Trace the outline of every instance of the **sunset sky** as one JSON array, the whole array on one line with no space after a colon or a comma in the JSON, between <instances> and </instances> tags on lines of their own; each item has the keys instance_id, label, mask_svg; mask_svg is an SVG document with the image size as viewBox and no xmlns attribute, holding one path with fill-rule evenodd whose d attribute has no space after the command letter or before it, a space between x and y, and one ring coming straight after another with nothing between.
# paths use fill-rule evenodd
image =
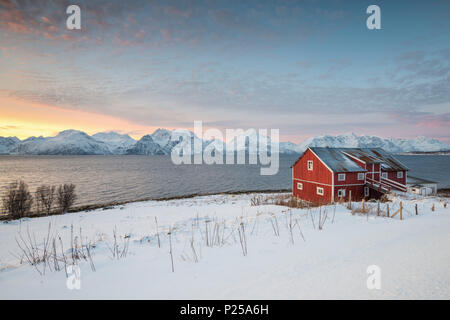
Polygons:
<instances>
[{"instance_id":1,"label":"sunset sky","mask_svg":"<svg viewBox=\"0 0 450 320\"><path fill-rule=\"evenodd\" d=\"M0 0L0 136L49 136L66 129L77 129L90 133L114 130L138 138L159 128L192 128L194 120L203 120L204 127L229 128L279 128L282 141L299 142L313 135L352 132L386 137L411 138L422 135L450 143L450 1L312 1L212 1L113 1L109 0L63 1L34 1ZM69 4L80 4L82 30L66 30L66 11ZM366 25L366 7L374 3L381 7L381 30L367 30Z\"/></svg>"}]
</instances>

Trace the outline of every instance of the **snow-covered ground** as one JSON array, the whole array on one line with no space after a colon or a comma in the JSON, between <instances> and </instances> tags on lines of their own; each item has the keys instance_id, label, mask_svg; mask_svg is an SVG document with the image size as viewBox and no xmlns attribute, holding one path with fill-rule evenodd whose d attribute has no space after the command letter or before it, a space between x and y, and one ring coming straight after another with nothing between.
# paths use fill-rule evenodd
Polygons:
<instances>
[{"instance_id":1,"label":"snow-covered ground","mask_svg":"<svg viewBox=\"0 0 450 320\"><path fill-rule=\"evenodd\" d=\"M110 209L0 223L0 298L63 299L119 298L166 299L312 299L316 298L381 299L450 299L450 209L443 206L446 199L433 197L423 199L395 197L389 205L391 214L398 209L399 201L403 201L403 219L376 216L376 204L370 203L374 210L370 215L353 214L343 205L306 209L294 209L273 205L251 206L250 200L254 195L216 195L188 199L134 203ZM48 233L50 223L50 238L55 238L57 255L62 259L62 251L70 264L71 229L73 225L73 236L79 244L80 227L83 244L90 243L96 245L92 250L93 271L89 261L81 261L80 289L69 290L65 271L51 271L47 265L44 276L36 270L45 271L43 262L35 267L27 264L16 240L22 245L35 243L42 248ZM381 288L369 290L367 286L367 268L373 264L380 268ZM127 255L115 260L110 249L114 247L113 232L115 228L118 236L118 252L129 240ZM155 217L157 217L161 249L158 245ZM170 240L172 244L174 272L171 265ZM319 215L325 222L319 231ZM419 215L414 215L414 207L417 202ZM381 204L381 215L386 209L386 204ZM241 245L240 235L247 244ZM166 231L173 229L170 238ZM354 203L354 207L360 207L362 203ZM62 237L63 251L58 236ZM289 224L293 226L291 236Z\"/></svg>"}]
</instances>

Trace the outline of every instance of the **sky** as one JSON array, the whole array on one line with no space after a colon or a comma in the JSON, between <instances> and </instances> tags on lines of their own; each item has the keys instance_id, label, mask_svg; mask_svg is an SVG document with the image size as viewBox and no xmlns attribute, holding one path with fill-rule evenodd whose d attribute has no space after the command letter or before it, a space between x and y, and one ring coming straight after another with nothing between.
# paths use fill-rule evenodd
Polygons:
<instances>
[{"instance_id":1,"label":"sky","mask_svg":"<svg viewBox=\"0 0 450 320\"><path fill-rule=\"evenodd\" d=\"M382 137L411 138L421 135L450 143L450 0L419 1L278 0L133 1L92 0L80 1L38 1L0 0L0 136L16 136L22 139L31 136L49 136L66 129L78 129L91 134L102 131L117 131L138 138L160 127L192 129L194 120L202 120L204 128L280 129L280 140L299 143L310 136L353 132L359 135L377 135ZM367 6L377 4L381 10L381 30L369 30L366 26ZM81 7L81 30L68 30L66 8L73 3Z\"/></svg>"}]
</instances>

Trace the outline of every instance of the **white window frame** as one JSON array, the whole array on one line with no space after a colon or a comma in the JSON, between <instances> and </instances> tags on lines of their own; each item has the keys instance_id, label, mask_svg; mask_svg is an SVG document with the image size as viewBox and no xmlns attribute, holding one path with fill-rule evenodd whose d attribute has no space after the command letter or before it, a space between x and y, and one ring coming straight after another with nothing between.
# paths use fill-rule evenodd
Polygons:
<instances>
[{"instance_id":1,"label":"white window frame","mask_svg":"<svg viewBox=\"0 0 450 320\"><path fill-rule=\"evenodd\" d=\"M307 163L307 168L309 171L313 171L313 160L308 160Z\"/></svg>"},{"instance_id":2,"label":"white window frame","mask_svg":"<svg viewBox=\"0 0 450 320\"><path fill-rule=\"evenodd\" d=\"M337 194L339 198L341 197L345 197L346 193L346 189L338 189L338 190Z\"/></svg>"},{"instance_id":3,"label":"white window frame","mask_svg":"<svg viewBox=\"0 0 450 320\"><path fill-rule=\"evenodd\" d=\"M346 179L346 174L344 173L339 173L338 176L338 181L345 181Z\"/></svg>"},{"instance_id":4,"label":"white window frame","mask_svg":"<svg viewBox=\"0 0 450 320\"><path fill-rule=\"evenodd\" d=\"M369 196L369 187L364 187L364 196L367 197Z\"/></svg>"},{"instance_id":5,"label":"white window frame","mask_svg":"<svg viewBox=\"0 0 450 320\"><path fill-rule=\"evenodd\" d=\"M297 184L297 189L299 190L303 190L303 184L299 182Z\"/></svg>"},{"instance_id":6,"label":"white window frame","mask_svg":"<svg viewBox=\"0 0 450 320\"><path fill-rule=\"evenodd\" d=\"M323 196L324 194L324 188L320 187L316 187L316 190L317 194Z\"/></svg>"},{"instance_id":7,"label":"white window frame","mask_svg":"<svg viewBox=\"0 0 450 320\"><path fill-rule=\"evenodd\" d=\"M386 179L388 179L388 173L386 172L382 172L381 174L381 178Z\"/></svg>"},{"instance_id":8,"label":"white window frame","mask_svg":"<svg viewBox=\"0 0 450 320\"><path fill-rule=\"evenodd\" d=\"M397 173L397 177L398 179L402 179L403 177L403 171L398 171Z\"/></svg>"},{"instance_id":9,"label":"white window frame","mask_svg":"<svg viewBox=\"0 0 450 320\"><path fill-rule=\"evenodd\" d=\"M358 173L357 176L357 180L364 180L365 178L365 173Z\"/></svg>"}]
</instances>

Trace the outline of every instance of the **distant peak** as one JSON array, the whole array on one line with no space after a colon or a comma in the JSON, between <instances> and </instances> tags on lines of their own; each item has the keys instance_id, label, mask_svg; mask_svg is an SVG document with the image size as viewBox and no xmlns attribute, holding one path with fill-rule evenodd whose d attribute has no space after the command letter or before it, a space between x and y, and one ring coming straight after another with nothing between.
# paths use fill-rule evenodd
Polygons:
<instances>
[{"instance_id":1,"label":"distant peak","mask_svg":"<svg viewBox=\"0 0 450 320\"><path fill-rule=\"evenodd\" d=\"M160 128L156 129L153 133L153 134L159 132L170 132L170 130L163 128Z\"/></svg>"},{"instance_id":2,"label":"distant peak","mask_svg":"<svg viewBox=\"0 0 450 320\"><path fill-rule=\"evenodd\" d=\"M147 134L148 135L145 135L139 140L144 141L153 141L153 139L151 135Z\"/></svg>"},{"instance_id":3,"label":"distant peak","mask_svg":"<svg viewBox=\"0 0 450 320\"><path fill-rule=\"evenodd\" d=\"M72 135L76 134L87 135L87 134L81 131L72 129L68 129L70 130L65 130L58 133L58 136L65 136Z\"/></svg>"}]
</instances>

